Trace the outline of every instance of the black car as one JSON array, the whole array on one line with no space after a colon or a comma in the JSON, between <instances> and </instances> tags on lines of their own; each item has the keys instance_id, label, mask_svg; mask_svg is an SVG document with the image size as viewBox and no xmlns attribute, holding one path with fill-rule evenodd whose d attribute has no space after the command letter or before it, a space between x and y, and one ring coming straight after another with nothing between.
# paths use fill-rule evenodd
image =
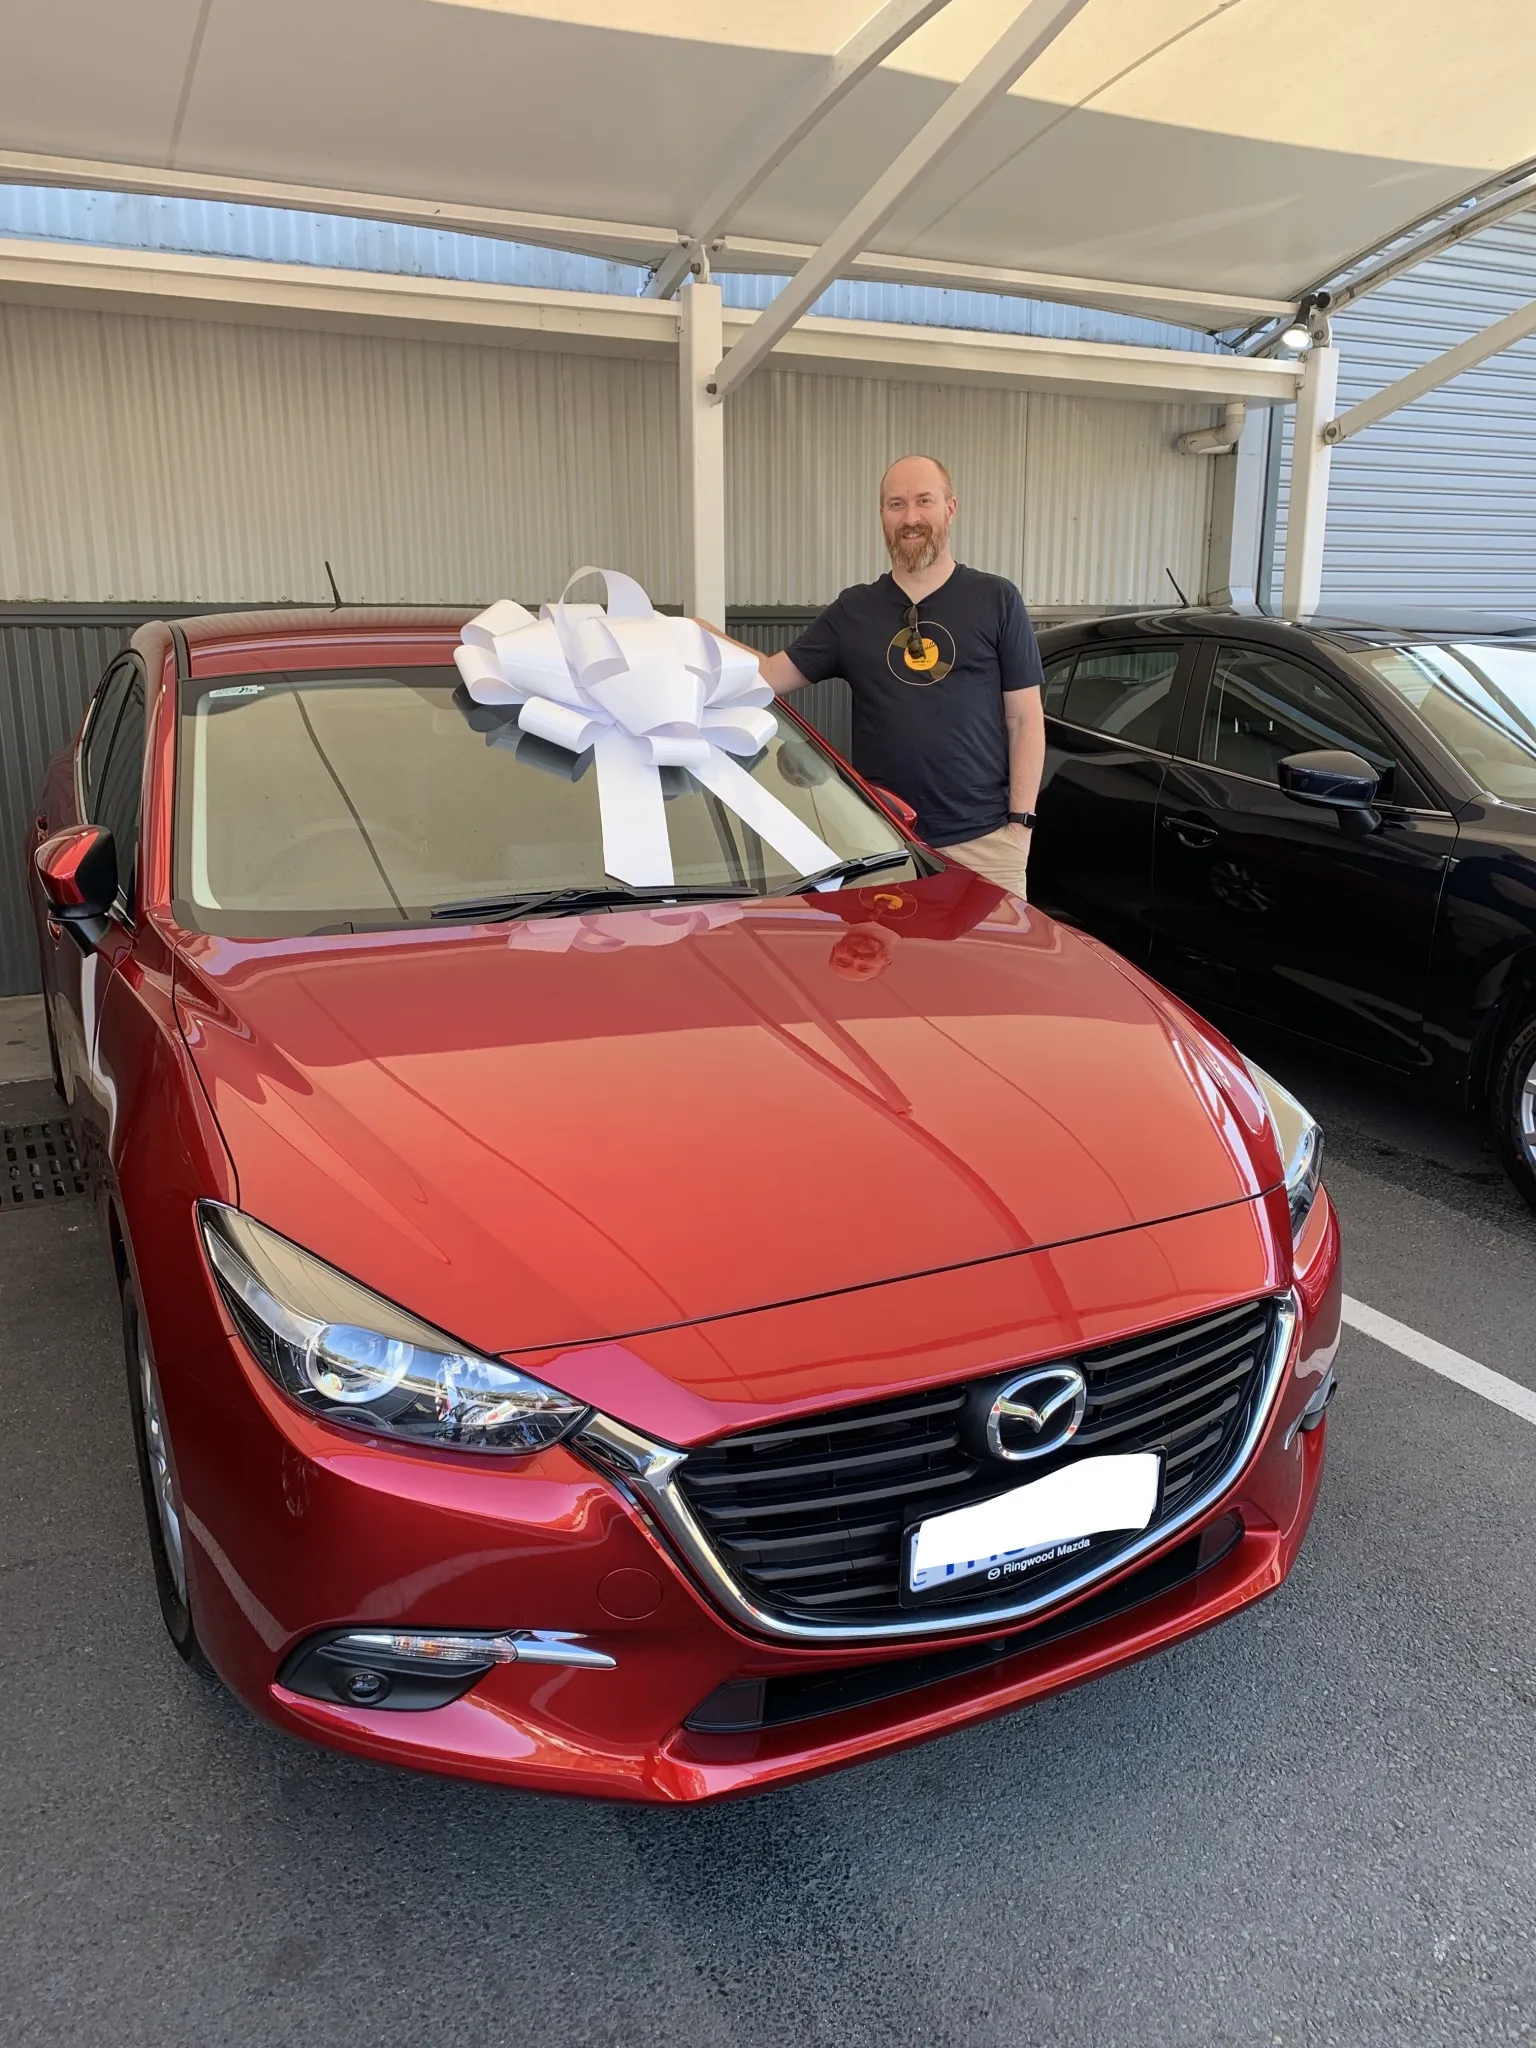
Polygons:
<instances>
[{"instance_id":1,"label":"black car","mask_svg":"<svg viewBox=\"0 0 1536 2048\"><path fill-rule=\"evenodd\" d=\"M1189 610L1105 618L1042 630L1048 751L1030 874L1032 899L1119 949L1198 1008L1224 1020L1252 1019L1434 1081L1486 1115L1501 1158L1522 1194L1536 1208L1536 636L1424 634Z\"/></svg>"}]
</instances>

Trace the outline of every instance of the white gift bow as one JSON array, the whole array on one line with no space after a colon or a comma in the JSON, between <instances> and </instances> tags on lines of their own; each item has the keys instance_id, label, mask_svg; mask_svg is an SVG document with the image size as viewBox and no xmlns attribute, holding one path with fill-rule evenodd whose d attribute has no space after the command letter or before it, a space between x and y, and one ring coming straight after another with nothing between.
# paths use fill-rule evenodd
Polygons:
<instances>
[{"instance_id":1,"label":"white gift bow","mask_svg":"<svg viewBox=\"0 0 1536 2048\"><path fill-rule=\"evenodd\" d=\"M697 902L657 910L623 909L607 914L537 919L514 927L506 940L510 949L559 954L571 951L601 953L632 948L670 945L734 923L745 914L735 903Z\"/></svg>"},{"instance_id":2,"label":"white gift bow","mask_svg":"<svg viewBox=\"0 0 1536 2048\"><path fill-rule=\"evenodd\" d=\"M776 721L762 708L773 700L753 658L692 621L657 614L639 583L617 572L583 567L566 585L595 572L605 580L608 604L545 605L537 618L510 599L497 602L464 626L454 659L470 695L481 704L519 706L519 728L577 754L594 749L606 873L633 886L665 886L675 882L659 768L684 766L803 876L836 865L837 853L728 756L755 756L777 732Z\"/></svg>"}]
</instances>

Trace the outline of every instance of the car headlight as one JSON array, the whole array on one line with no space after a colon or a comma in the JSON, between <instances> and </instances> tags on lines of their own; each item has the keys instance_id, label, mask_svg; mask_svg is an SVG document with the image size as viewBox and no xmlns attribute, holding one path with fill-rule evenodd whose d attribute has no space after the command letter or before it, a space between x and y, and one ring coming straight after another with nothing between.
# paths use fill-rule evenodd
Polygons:
<instances>
[{"instance_id":1,"label":"car headlight","mask_svg":"<svg viewBox=\"0 0 1536 2048\"><path fill-rule=\"evenodd\" d=\"M1324 1132L1304 1106L1267 1072L1245 1056L1244 1065L1265 1098L1278 1135L1284 1169L1294 1243L1298 1239L1314 1205L1320 1184Z\"/></svg>"},{"instance_id":2,"label":"car headlight","mask_svg":"<svg viewBox=\"0 0 1536 2048\"><path fill-rule=\"evenodd\" d=\"M589 1408L507 1364L462 1350L450 1339L238 1211L206 1202L199 1206L199 1222L208 1257L230 1315L257 1361L285 1393L326 1420L434 1447L506 1454L528 1454L554 1444L578 1425Z\"/></svg>"}]
</instances>

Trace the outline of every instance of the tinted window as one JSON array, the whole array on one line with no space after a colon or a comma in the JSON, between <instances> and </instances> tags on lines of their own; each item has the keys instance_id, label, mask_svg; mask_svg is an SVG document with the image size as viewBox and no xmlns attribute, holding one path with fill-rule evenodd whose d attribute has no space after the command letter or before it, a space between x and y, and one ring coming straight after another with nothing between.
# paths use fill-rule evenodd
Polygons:
<instances>
[{"instance_id":1,"label":"tinted window","mask_svg":"<svg viewBox=\"0 0 1536 2048\"><path fill-rule=\"evenodd\" d=\"M1274 783L1277 764L1292 753L1341 748L1363 756L1382 778L1383 794L1388 794L1393 764L1378 730L1338 687L1316 672L1264 651L1223 647L1210 682L1200 736L1199 759L1208 765L1258 780Z\"/></svg>"},{"instance_id":2,"label":"tinted window","mask_svg":"<svg viewBox=\"0 0 1536 2048\"><path fill-rule=\"evenodd\" d=\"M1046 662L1044 668L1043 706L1047 716L1061 716L1074 662L1078 659L1074 652Z\"/></svg>"},{"instance_id":3,"label":"tinted window","mask_svg":"<svg viewBox=\"0 0 1536 2048\"><path fill-rule=\"evenodd\" d=\"M86 815L94 820L96 796L100 786L101 776L127 687L136 672L133 663L121 662L111 670L99 688L85 738L83 777Z\"/></svg>"},{"instance_id":4,"label":"tinted window","mask_svg":"<svg viewBox=\"0 0 1536 2048\"><path fill-rule=\"evenodd\" d=\"M1503 800L1526 804L1536 803L1536 648L1467 643L1456 645L1415 645L1374 650L1358 657L1426 722L1484 790Z\"/></svg>"},{"instance_id":5,"label":"tinted window","mask_svg":"<svg viewBox=\"0 0 1536 2048\"><path fill-rule=\"evenodd\" d=\"M121 892L125 900L131 900L136 858L141 803L145 725L145 699L142 679L134 672L103 769L95 805L95 821L111 831L115 841Z\"/></svg>"},{"instance_id":6,"label":"tinted window","mask_svg":"<svg viewBox=\"0 0 1536 2048\"><path fill-rule=\"evenodd\" d=\"M308 931L344 922L422 921L435 907L539 890L605 885L596 763L519 731L516 710L471 704L453 667L425 667L231 676L192 685L183 698L179 734L174 858L178 915L189 927L232 935ZM785 712L764 750L740 766L842 858L889 851L901 855L881 879L913 875L900 834ZM682 886L756 892L791 886L800 874L685 769L661 770L674 877Z\"/></svg>"},{"instance_id":7,"label":"tinted window","mask_svg":"<svg viewBox=\"0 0 1536 2048\"><path fill-rule=\"evenodd\" d=\"M1059 715L1065 722L1151 749L1159 748L1165 707L1180 660L1180 649L1159 647L1080 653L1067 685Z\"/></svg>"}]
</instances>

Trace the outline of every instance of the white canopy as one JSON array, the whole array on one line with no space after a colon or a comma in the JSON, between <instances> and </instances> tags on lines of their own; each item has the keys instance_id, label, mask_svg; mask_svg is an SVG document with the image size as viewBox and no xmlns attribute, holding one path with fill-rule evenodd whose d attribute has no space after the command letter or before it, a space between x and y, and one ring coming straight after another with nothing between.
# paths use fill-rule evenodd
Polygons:
<instances>
[{"instance_id":1,"label":"white canopy","mask_svg":"<svg viewBox=\"0 0 1536 2048\"><path fill-rule=\"evenodd\" d=\"M0 0L0 176L216 193L474 226L655 263L704 224L716 268L789 270L823 240L1022 11L1015 0L524 0ZM934 282L973 282L1138 309L1216 328L1272 311L1340 263L1536 149L1536 7L1519 0L1089 0L914 184L848 270Z\"/></svg>"}]
</instances>

